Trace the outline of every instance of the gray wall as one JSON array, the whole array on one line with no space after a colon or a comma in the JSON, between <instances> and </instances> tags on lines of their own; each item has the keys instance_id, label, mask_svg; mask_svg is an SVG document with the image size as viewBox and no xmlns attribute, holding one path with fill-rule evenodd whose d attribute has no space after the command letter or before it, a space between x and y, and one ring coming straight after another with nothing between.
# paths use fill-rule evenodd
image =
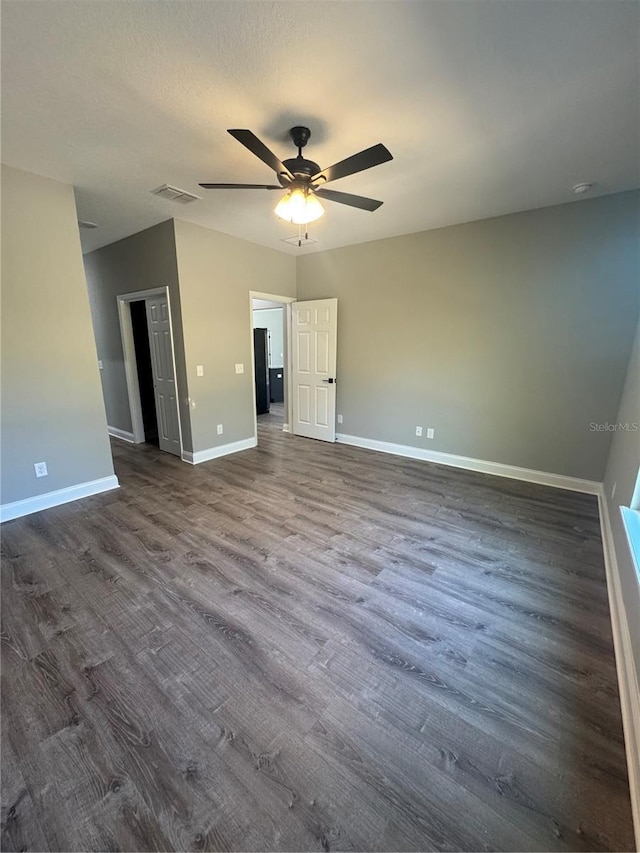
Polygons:
<instances>
[{"instance_id":1,"label":"gray wall","mask_svg":"<svg viewBox=\"0 0 640 853\"><path fill-rule=\"evenodd\" d=\"M638 261L638 192L630 192L334 250L297 258L298 300L337 296L340 307L338 339L338 411L345 417L340 432L534 469L602 481L611 435L589 431L590 422L615 420L639 312ZM415 425L435 428L435 440L415 438Z\"/></svg>"},{"instance_id":2,"label":"gray wall","mask_svg":"<svg viewBox=\"0 0 640 853\"><path fill-rule=\"evenodd\" d=\"M73 188L36 175L2 166L2 504L8 503L112 475L113 471L82 262ZM49 475L36 480L33 463L46 461Z\"/></svg>"},{"instance_id":3,"label":"gray wall","mask_svg":"<svg viewBox=\"0 0 640 853\"><path fill-rule=\"evenodd\" d=\"M224 444L249 438L254 435L255 416L251 356L252 317L249 293L253 290L283 296L296 296L295 257L193 224L175 219L176 247L184 332L186 361L189 380L193 448L196 452ZM244 363L244 374L235 374L235 363ZM204 365L204 377L196 377L196 365ZM225 433L218 437L215 426L221 422Z\"/></svg>"},{"instance_id":4,"label":"gray wall","mask_svg":"<svg viewBox=\"0 0 640 853\"><path fill-rule=\"evenodd\" d=\"M269 367L274 368L280 368L284 366L284 312L283 308L277 308L273 309L257 309L253 311L253 328L267 328L269 333L270 355Z\"/></svg>"},{"instance_id":5,"label":"gray wall","mask_svg":"<svg viewBox=\"0 0 640 853\"><path fill-rule=\"evenodd\" d=\"M104 363L100 372L108 425L131 433L132 428L117 302L118 295L168 286L170 293L176 367L184 449L191 450L190 419L188 401L188 390L184 359L184 350L173 219L167 221L85 255L84 262L98 358Z\"/></svg>"},{"instance_id":6,"label":"gray wall","mask_svg":"<svg viewBox=\"0 0 640 853\"><path fill-rule=\"evenodd\" d=\"M640 583L635 570L621 518L619 506L630 506L634 489L640 470L640 431L615 431L612 443L604 481L604 488L607 499L611 526L619 571L621 589L631 636L636 672L640 683ZM640 424L640 323L636 333L635 343L628 370L622 399L615 423ZM615 485L615 495L611 494Z\"/></svg>"},{"instance_id":7,"label":"gray wall","mask_svg":"<svg viewBox=\"0 0 640 853\"><path fill-rule=\"evenodd\" d=\"M180 402L184 449L195 452L250 437L254 434L254 420L251 352L251 309L249 291L256 290L286 296L295 296L295 259L282 253L179 220L170 220L85 255L85 265L98 357L103 361L102 382L109 425L127 431L132 430L116 297L126 293L168 286L171 297L175 355ZM235 363L244 363L244 374L235 374ZM196 376L196 364L204 367L204 377ZM216 427L223 423L224 433L218 437Z\"/></svg>"}]
</instances>

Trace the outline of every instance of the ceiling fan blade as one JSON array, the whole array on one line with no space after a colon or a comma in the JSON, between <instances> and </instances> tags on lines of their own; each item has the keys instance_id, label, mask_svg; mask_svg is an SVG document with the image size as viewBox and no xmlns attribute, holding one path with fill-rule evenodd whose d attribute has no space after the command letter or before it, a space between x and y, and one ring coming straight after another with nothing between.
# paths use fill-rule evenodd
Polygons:
<instances>
[{"instance_id":1,"label":"ceiling fan blade","mask_svg":"<svg viewBox=\"0 0 640 853\"><path fill-rule=\"evenodd\" d=\"M229 129L228 132L231 135L278 174L284 174L292 180L295 178L289 170L250 130L244 129Z\"/></svg>"},{"instance_id":2,"label":"ceiling fan blade","mask_svg":"<svg viewBox=\"0 0 640 853\"><path fill-rule=\"evenodd\" d=\"M328 189L320 188L315 190L315 194L320 197L328 200L358 208L372 212L379 208L384 202L352 194L338 192Z\"/></svg>"},{"instance_id":3,"label":"ceiling fan blade","mask_svg":"<svg viewBox=\"0 0 640 853\"><path fill-rule=\"evenodd\" d=\"M208 189L222 188L227 189L237 189L241 188L246 189L255 189L278 190L285 189L280 185L243 184L231 183L200 183L199 186Z\"/></svg>"},{"instance_id":4,"label":"ceiling fan blade","mask_svg":"<svg viewBox=\"0 0 640 853\"><path fill-rule=\"evenodd\" d=\"M311 178L312 182L324 177L325 182L333 181L378 165L393 159L393 157L386 147L382 144L378 144L349 157L318 173Z\"/></svg>"}]
</instances>

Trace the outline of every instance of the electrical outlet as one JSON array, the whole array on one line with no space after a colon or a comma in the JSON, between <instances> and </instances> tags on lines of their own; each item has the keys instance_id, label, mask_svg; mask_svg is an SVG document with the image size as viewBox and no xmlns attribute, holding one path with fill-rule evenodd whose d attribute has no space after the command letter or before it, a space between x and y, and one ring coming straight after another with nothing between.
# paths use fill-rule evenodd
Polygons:
<instances>
[{"instance_id":1,"label":"electrical outlet","mask_svg":"<svg viewBox=\"0 0 640 853\"><path fill-rule=\"evenodd\" d=\"M223 433L223 424L218 424L217 427L217 433L218 435L222 435Z\"/></svg>"},{"instance_id":2,"label":"electrical outlet","mask_svg":"<svg viewBox=\"0 0 640 853\"><path fill-rule=\"evenodd\" d=\"M241 363L237 364L239 363L235 364L235 370L236 374L243 374L244 372L244 364Z\"/></svg>"},{"instance_id":3,"label":"electrical outlet","mask_svg":"<svg viewBox=\"0 0 640 853\"><path fill-rule=\"evenodd\" d=\"M421 437L423 433L423 429L421 426L417 426L416 429L415 433L417 437Z\"/></svg>"},{"instance_id":4,"label":"electrical outlet","mask_svg":"<svg viewBox=\"0 0 640 853\"><path fill-rule=\"evenodd\" d=\"M432 428L428 428L427 431L427 439L434 439L435 434L435 430Z\"/></svg>"},{"instance_id":5,"label":"electrical outlet","mask_svg":"<svg viewBox=\"0 0 640 853\"><path fill-rule=\"evenodd\" d=\"M343 422L343 418L342 414L338 414L337 417L337 422L340 424L344 423Z\"/></svg>"},{"instance_id":6,"label":"electrical outlet","mask_svg":"<svg viewBox=\"0 0 640 853\"><path fill-rule=\"evenodd\" d=\"M203 377L204 373L203 365L197 365L196 368L196 373L198 377Z\"/></svg>"},{"instance_id":7,"label":"electrical outlet","mask_svg":"<svg viewBox=\"0 0 640 853\"><path fill-rule=\"evenodd\" d=\"M37 478L48 476L48 474L46 462L40 462L38 463L34 463L35 474Z\"/></svg>"}]
</instances>

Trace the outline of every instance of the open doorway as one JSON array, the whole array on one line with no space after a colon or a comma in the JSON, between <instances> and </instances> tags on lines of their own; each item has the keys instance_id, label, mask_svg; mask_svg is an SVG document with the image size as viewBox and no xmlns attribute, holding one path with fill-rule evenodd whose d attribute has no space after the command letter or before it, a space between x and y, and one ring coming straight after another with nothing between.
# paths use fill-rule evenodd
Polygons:
<instances>
[{"instance_id":1,"label":"open doorway","mask_svg":"<svg viewBox=\"0 0 640 853\"><path fill-rule=\"evenodd\" d=\"M123 347L125 369L134 443L154 443L161 450L182 457L182 440L177 391L170 303L168 288L164 287L146 291L124 294L117 297Z\"/></svg>"},{"instance_id":2,"label":"open doorway","mask_svg":"<svg viewBox=\"0 0 640 853\"><path fill-rule=\"evenodd\" d=\"M254 360L254 375L256 399L256 412L259 423L279 424L281 429L284 424L284 306L253 308Z\"/></svg>"},{"instance_id":3,"label":"open doorway","mask_svg":"<svg viewBox=\"0 0 640 853\"><path fill-rule=\"evenodd\" d=\"M250 293L250 297L254 390L254 409L256 420L256 436L259 442L258 426L262 429L290 432L289 403L289 364L288 331L290 324L290 305L295 299L267 294Z\"/></svg>"},{"instance_id":4,"label":"open doorway","mask_svg":"<svg viewBox=\"0 0 640 853\"><path fill-rule=\"evenodd\" d=\"M130 302L133 339L136 359L136 369L140 398L145 443L159 446L158 426L154 390L153 372L147 320L146 307L144 300Z\"/></svg>"}]
</instances>

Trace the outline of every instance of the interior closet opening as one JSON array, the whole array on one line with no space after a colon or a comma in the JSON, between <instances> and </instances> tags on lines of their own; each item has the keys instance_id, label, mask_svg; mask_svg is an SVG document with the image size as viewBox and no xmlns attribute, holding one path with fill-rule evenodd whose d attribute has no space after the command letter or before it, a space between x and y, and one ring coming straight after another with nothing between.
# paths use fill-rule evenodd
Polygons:
<instances>
[{"instance_id":1,"label":"interior closet opening","mask_svg":"<svg viewBox=\"0 0 640 853\"><path fill-rule=\"evenodd\" d=\"M131 418L133 444L148 442L155 444L161 451L182 457L182 441L174 356L170 301L168 287L154 289L119 295L117 299L123 349L125 373Z\"/></svg>"},{"instance_id":2,"label":"interior closet opening","mask_svg":"<svg viewBox=\"0 0 640 853\"><path fill-rule=\"evenodd\" d=\"M145 442L159 447L159 439L154 387L153 371L147 320L146 305L144 300L129 302L130 307L137 374Z\"/></svg>"}]
</instances>

